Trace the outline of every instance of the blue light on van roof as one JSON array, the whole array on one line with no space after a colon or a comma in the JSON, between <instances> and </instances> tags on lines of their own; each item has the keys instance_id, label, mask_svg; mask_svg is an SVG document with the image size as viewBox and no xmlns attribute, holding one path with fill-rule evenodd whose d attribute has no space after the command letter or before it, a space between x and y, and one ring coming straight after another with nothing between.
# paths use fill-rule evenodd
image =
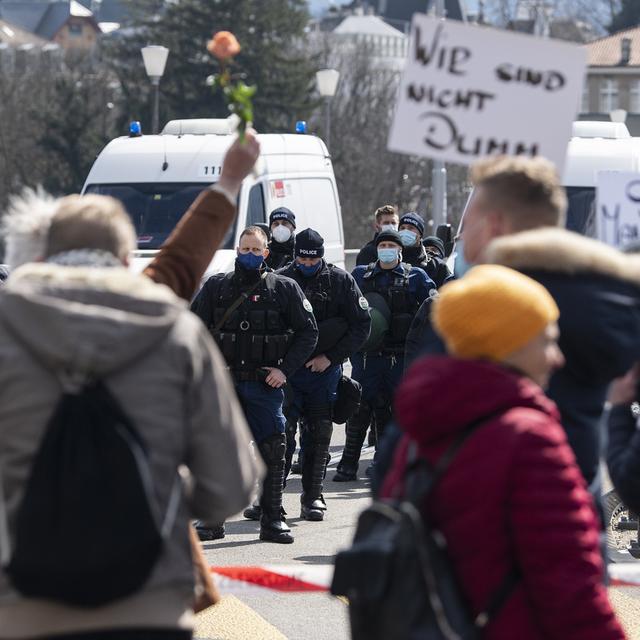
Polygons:
<instances>
[{"instance_id":1,"label":"blue light on van roof","mask_svg":"<svg viewBox=\"0 0 640 640\"><path fill-rule=\"evenodd\" d=\"M140 121L132 121L129 126L129 133L130 137L138 137L142 135L142 129Z\"/></svg>"},{"instance_id":2,"label":"blue light on van roof","mask_svg":"<svg viewBox=\"0 0 640 640\"><path fill-rule=\"evenodd\" d=\"M307 132L307 122L303 120L299 121L297 121L295 127L295 132L299 134L306 134Z\"/></svg>"}]
</instances>

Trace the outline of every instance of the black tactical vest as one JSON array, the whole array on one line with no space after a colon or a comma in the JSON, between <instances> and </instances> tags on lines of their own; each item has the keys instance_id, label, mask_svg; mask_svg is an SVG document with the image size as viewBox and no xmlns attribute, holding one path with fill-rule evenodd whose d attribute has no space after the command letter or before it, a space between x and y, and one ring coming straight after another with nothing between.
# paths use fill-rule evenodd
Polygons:
<instances>
[{"instance_id":1,"label":"black tactical vest","mask_svg":"<svg viewBox=\"0 0 640 640\"><path fill-rule=\"evenodd\" d=\"M331 279L331 272L333 265L327 264L327 267L319 274L315 277L311 278L303 278L297 282L302 282L301 287L307 299L311 304L316 322L320 324L331 317L330 306L333 299L333 293Z\"/></svg>"},{"instance_id":2,"label":"black tactical vest","mask_svg":"<svg viewBox=\"0 0 640 640\"><path fill-rule=\"evenodd\" d=\"M375 292L385 298L391 312L391 318L390 327L383 344L383 351L404 352L404 344L412 322L417 312L419 306L415 296L411 295L409 287L409 274L412 267L406 263L402 263L404 274L392 273L393 277L389 286L384 287L380 279L374 271L376 263L371 263L363 277L361 290L364 295Z\"/></svg>"},{"instance_id":3,"label":"black tactical vest","mask_svg":"<svg viewBox=\"0 0 640 640\"><path fill-rule=\"evenodd\" d=\"M235 277L224 278L215 301L214 321L210 329L230 368L235 372L253 373L263 367L280 367L287 352L292 333L286 326L283 316L283 310L279 304L275 294L275 288L277 277L274 273L267 273L259 285L246 294L250 286L239 288ZM247 297L240 305L225 321L221 328L215 330L226 312L243 293Z\"/></svg>"}]
</instances>

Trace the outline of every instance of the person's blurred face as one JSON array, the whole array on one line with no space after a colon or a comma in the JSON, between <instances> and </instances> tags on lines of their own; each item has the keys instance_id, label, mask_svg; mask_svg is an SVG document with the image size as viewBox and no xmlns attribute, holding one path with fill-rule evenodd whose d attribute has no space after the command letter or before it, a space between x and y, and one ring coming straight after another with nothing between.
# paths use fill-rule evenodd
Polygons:
<instances>
[{"instance_id":1,"label":"person's blurred face","mask_svg":"<svg viewBox=\"0 0 640 640\"><path fill-rule=\"evenodd\" d=\"M510 232L506 219L499 211L492 209L486 199L482 186L478 186L474 191L464 216L460 237L463 241L464 253L465 260L471 264L476 264L481 261L483 251L490 242L495 238Z\"/></svg>"},{"instance_id":2,"label":"person's blurred face","mask_svg":"<svg viewBox=\"0 0 640 640\"><path fill-rule=\"evenodd\" d=\"M377 232L381 231L382 227L390 225L393 225L397 231L399 220L399 216L396 214L388 214L384 213L376 221L375 227Z\"/></svg>"},{"instance_id":3,"label":"person's blurred face","mask_svg":"<svg viewBox=\"0 0 640 640\"><path fill-rule=\"evenodd\" d=\"M312 258L308 257L297 257L296 262L306 267L315 267L321 262L322 258L316 257Z\"/></svg>"},{"instance_id":4,"label":"person's blurred face","mask_svg":"<svg viewBox=\"0 0 640 640\"><path fill-rule=\"evenodd\" d=\"M269 251L267 247L263 236L255 234L247 234L241 237L237 250L238 255L250 253L257 255L261 255L264 259L269 255Z\"/></svg>"},{"instance_id":5,"label":"person's blurred face","mask_svg":"<svg viewBox=\"0 0 640 640\"><path fill-rule=\"evenodd\" d=\"M521 348L511 354L503 360L504 364L514 367L538 384L543 388L547 387L551 376L554 371L563 367L565 362L564 357L558 345L559 329L556 323L548 324L543 331Z\"/></svg>"}]
</instances>

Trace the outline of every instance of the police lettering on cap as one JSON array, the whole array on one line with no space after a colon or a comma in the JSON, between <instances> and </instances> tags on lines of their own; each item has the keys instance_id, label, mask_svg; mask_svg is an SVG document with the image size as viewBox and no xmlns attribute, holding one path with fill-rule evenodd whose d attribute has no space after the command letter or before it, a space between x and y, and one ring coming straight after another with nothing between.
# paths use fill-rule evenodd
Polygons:
<instances>
[{"instance_id":1,"label":"police lettering on cap","mask_svg":"<svg viewBox=\"0 0 640 640\"><path fill-rule=\"evenodd\" d=\"M322 258L324 255L324 240L320 234L312 229L305 229L296 235L295 252L295 256L301 258Z\"/></svg>"},{"instance_id":2,"label":"police lettering on cap","mask_svg":"<svg viewBox=\"0 0 640 640\"><path fill-rule=\"evenodd\" d=\"M392 242L396 243L399 247L403 247L401 237L397 231L390 230L386 230L378 233L375 239L376 248L382 242Z\"/></svg>"},{"instance_id":3,"label":"police lettering on cap","mask_svg":"<svg viewBox=\"0 0 640 640\"><path fill-rule=\"evenodd\" d=\"M290 223L294 229L296 228L295 215L291 210L286 207L279 207L271 212L269 218L269 225L271 226L273 222L279 220L283 220Z\"/></svg>"},{"instance_id":4,"label":"police lettering on cap","mask_svg":"<svg viewBox=\"0 0 640 640\"><path fill-rule=\"evenodd\" d=\"M419 232L420 236L424 235L425 225L423 218L418 214L414 212L410 212L402 215L399 221L399 225L408 224L414 226Z\"/></svg>"}]
</instances>

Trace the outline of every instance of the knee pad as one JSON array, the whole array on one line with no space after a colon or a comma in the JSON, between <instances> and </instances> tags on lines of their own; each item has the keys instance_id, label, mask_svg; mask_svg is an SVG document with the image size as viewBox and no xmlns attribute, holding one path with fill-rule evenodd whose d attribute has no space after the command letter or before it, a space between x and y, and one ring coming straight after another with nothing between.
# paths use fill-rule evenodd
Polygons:
<instances>
[{"instance_id":1,"label":"knee pad","mask_svg":"<svg viewBox=\"0 0 640 640\"><path fill-rule=\"evenodd\" d=\"M283 460L285 455L286 447L286 438L285 434L274 434L257 445L266 465L268 465Z\"/></svg>"}]
</instances>

